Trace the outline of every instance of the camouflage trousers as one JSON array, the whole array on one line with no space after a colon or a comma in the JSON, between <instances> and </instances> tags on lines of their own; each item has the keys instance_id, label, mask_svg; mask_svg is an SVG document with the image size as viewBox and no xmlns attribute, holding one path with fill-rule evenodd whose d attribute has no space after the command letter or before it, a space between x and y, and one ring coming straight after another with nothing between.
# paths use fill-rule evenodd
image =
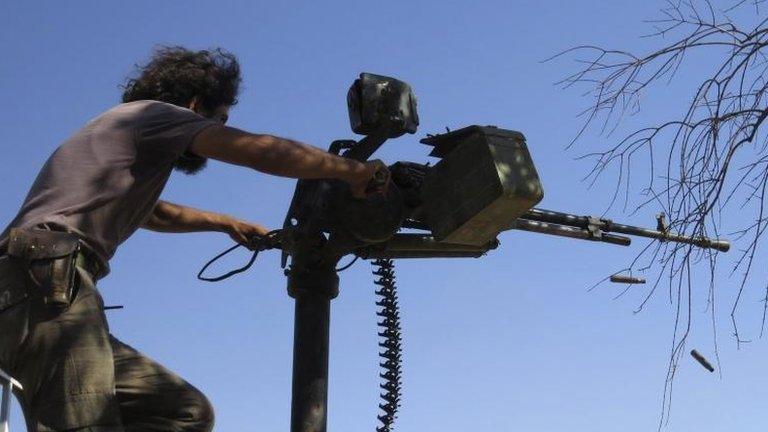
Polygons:
<instances>
[{"instance_id":1,"label":"camouflage trousers","mask_svg":"<svg viewBox=\"0 0 768 432\"><path fill-rule=\"evenodd\" d=\"M103 309L103 301L88 273L78 267L80 281L76 298L66 311L53 315L32 298L0 313L0 367L15 377L25 387L17 396L23 409L29 432L78 431L109 432L164 431L195 432L212 431L214 415L211 405L201 392L175 374L113 337L109 332ZM0 283L9 286L9 275L0 275Z\"/></svg>"}]
</instances>

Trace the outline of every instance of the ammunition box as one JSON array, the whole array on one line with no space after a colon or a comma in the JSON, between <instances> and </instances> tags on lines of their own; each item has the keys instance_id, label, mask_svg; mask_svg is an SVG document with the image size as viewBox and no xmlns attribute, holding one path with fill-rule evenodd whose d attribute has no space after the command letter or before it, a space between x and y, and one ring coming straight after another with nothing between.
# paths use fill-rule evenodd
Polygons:
<instances>
[{"instance_id":1,"label":"ammunition box","mask_svg":"<svg viewBox=\"0 0 768 432\"><path fill-rule=\"evenodd\" d=\"M543 188L525 142L525 138L521 133L489 126L471 126L458 130L424 139L420 142L435 147L430 155L441 158L425 177L421 193L422 203L419 214L429 227L436 240L441 242L481 246L491 241L502 231L510 229L515 220L543 199Z\"/></svg>"}]
</instances>

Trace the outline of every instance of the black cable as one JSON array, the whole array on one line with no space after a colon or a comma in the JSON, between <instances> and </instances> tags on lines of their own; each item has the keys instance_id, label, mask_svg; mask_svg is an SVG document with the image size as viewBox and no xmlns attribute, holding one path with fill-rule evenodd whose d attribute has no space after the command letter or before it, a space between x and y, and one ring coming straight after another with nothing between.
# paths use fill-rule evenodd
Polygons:
<instances>
[{"instance_id":1,"label":"black cable","mask_svg":"<svg viewBox=\"0 0 768 432\"><path fill-rule=\"evenodd\" d=\"M338 268L335 269L336 272L341 272L348 269L349 268L353 265L355 264L355 263L359 258L359 256L355 256L350 262L342 267Z\"/></svg>"},{"instance_id":2,"label":"black cable","mask_svg":"<svg viewBox=\"0 0 768 432\"><path fill-rule=\"evenodd\" d=\"M376 314L383 319L377 325L383 330L377 334L383 339L378 343L382 350L379 354L383 361L380 365L383 371L380 375L384 382L379 385L385 392L380 394L383 402L378 405L383 412L378 418L382 425L376 428L377 432L390 432L400 406L401 390L401 332L398 299L396 289L394 270L394 262L390 259L379 259L372 262L375 268L373 274L380 277L374 283L379 287L376 291L377 295L381 297L375 304L381 308Z\"/></svg>"},{"instance_id":3,"label":"black cable","mask_svg":"<svg viewBox=\"0 0 768 432\"><path fill-rule=\"evenodd\" d=\"M222 275L214 277L204 277L203 274L209 266L231 252L240 247L246 246L242 244L237 244L229 248L208 261L201 269L197 276L197 279L208 282L217 282L228 278L236 274L241 273L249 269L254 263L260 251L277 247L279 240L279 236L280 230L274 230L263 236L254 236L249 242L249 246L252 246L253 254L247 264L237 269L228 272Z\"/></svg>"},{"instance_id":4,"label":"black cable","mask_svg":"<svg viewBox=\"0 0 768 432\"><path fill-rule=\"evenodd\" d=\"M255 250L252 256L246 265L237 269L228 272L222 275L210 278L202 276L206 269L212 264L224 256L230 253L236 249L243 246L242 244L238 244L221 253L206 263L202 268L196 277L200 280L208 282L217 282L228 278L236 274L246 271L253 265L258 255L259 251Z\"/></svg>"}]
</instances>

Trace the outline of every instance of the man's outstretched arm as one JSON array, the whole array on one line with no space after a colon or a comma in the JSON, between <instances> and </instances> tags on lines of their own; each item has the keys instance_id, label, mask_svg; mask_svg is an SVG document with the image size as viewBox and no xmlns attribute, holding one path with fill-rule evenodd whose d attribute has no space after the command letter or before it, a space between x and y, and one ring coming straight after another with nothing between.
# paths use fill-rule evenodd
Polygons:
<instances>
[{"instance_id":1,"label":"man's outstretched arm","mask_svg":"<svg viewBox=\"0 0 768 432\"><path fill-rule=\"evenodd\" d=\"M344 180L351 185L353 193L360 197L365 196L365 190L376 171L386 169L380 161L364 163L334 155L309 145L292 140L264 134L253 134L234 128L221 125L209 127L198 134L191 145L190 150L200 156L214 159L233 164L248 167L264 173L286 177L308 179L324 178Z\"/></svg>"},{"instance_id":2,"label":"man's outstretched arm","mask_svg":"<svg viewBox=\"0 0 768 432\"><path fill-rule=\"evenodd\" d=\"M249 239L255 235L264 235L269 231L262 226L237 219L227 215L200 210L164 201L158 201L150 217L142 227L153 231L171 233L178 233L212 231L227 233L238 243L247 244Z\"/></svg>"}]
</instances>

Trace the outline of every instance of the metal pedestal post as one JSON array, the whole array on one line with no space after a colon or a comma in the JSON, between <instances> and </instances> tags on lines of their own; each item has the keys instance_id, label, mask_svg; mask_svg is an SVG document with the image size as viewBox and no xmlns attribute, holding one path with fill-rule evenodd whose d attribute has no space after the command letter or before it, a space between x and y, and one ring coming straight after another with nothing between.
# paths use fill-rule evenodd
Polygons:
<instances>
[{"instance_id":1,"label":"metal pedestal post","mask_svg":"<svg viewBox=\"0 0 768 432\"><path fill-rule=\"evenodd\" d=\"M329 342L330 299L324 296L311 294L304 294L296 298L295 315L293 370L291 424L291 432L325 432L327 419L328 364Z\"/></svg>"},{"instance_id":2,"label":"metal pedestal post","mask_svg":"<svg viewBox=\"0 0 768 432\"><path fill-rule=\"evenodd\" d=\"M325 432L327 421L328 369L329 347L330 302L338 293L338 278L335 271L322 272L298 272L293 268L289 277L289 294L295 298L295 316L291 420L291 432Z\"/></svg>"}]
</instances>

